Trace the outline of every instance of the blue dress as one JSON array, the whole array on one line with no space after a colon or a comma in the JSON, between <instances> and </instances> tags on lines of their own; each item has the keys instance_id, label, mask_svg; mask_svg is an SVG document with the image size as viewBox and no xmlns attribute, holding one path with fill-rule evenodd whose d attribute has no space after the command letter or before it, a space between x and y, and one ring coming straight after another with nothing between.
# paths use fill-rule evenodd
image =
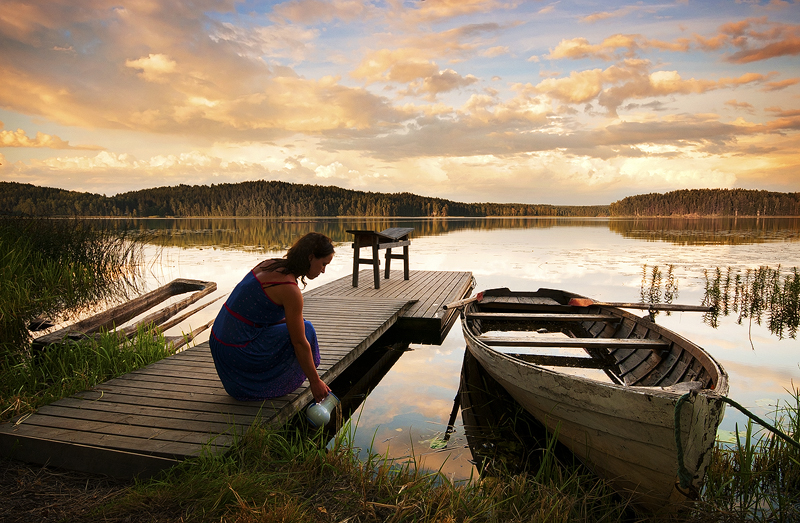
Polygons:
<instances>
[{"instance_id":1,"label":"blue dress","mask_svg":"<svg viewBox=\"0 0 800 523\"><path fill-rule=\"evenodd\" d=\"M246 277L236 286L221 309L213 325L209 342L217 373L227 393L235 399L247 401L268 399L289 394L298 388L306 378L296 357L285 320L285 309L271 300L254 274L251 270ZM315 331L311 323L304 320L306 337L311 346L315 367L320 363L319 347ZM272 284L297 284L294 282L268 282Z\"/></svg>"}]
</instances>

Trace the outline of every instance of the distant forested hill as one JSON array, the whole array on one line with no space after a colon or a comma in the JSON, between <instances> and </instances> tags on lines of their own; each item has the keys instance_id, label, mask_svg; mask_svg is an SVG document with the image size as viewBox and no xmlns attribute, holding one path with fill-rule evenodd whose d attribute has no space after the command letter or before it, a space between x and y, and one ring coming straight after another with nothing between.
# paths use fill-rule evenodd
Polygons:
<instances>
[{"instance_id":1,"label":"distant forested hill","mask_svg":"<svg viewBox=\"0 0 800 523\"><path fill-rule=\"evenodd\" d=\"M663 194L654 193L627 197L611 204L609 208L611 216L677 216L691 215L714 216L800 216L800 193L784 193L755 190L733 189L695 189L675 191Z\"/></svg>"},{"instance_id":2,"label":"distant forested hill","mask_svg":"<svg viewBox=\"0 0 800 523\"><path fill-rule=\"evenodd\" d=\"M608 206L566 206L486 203L468 204L437 198L429 198L407 193L388 194L349 190L336 187L296 184L274 181L256 181L232 184L162 187L125 193L110 197L95 194L40 187L12 182L0 182L0 214L52 216L130 216L134 217L163 216L185 217L192 216L250 216L265 217L288 216L547 216L567 216L590 217L608 215Z\"/></svg>"},{"instance_id":3,"label":"distant forested hill","mask_svg":"<svg viewBox=\"0 0 800 523\"><path fill-rule=\"evenodd\" d=\"M661 194L655 193L628 197L608 205L586 206L561 206L538 204L463 203L437 198L429 198L407 193L377 193L351 190L328 186L294 184L276 181L253 181L232 184L162 187L130 192L108 197L103 195L50 188L12 182L0 182L0 214L39 216L98 216L129 217L169 216L178 217L201 216L221 217L234 216L274 217L283 216L392 216L427 217L431 216L504 217L529 216L592 217L603 216L672 216L676 215L729 216L800 216L800 194L737 189L732 190L718 189L684 190Z\"/></svg>"}]
</instances>

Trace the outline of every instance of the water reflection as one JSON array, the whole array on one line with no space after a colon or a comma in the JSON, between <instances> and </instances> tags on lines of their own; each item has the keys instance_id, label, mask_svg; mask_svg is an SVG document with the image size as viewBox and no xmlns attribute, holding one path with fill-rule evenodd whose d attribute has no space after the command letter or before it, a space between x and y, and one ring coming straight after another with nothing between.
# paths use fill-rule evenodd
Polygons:
<instances>
[{"instance_id":1,"label":"water reflection","mask_svg":"<svg viewBox=\"0 0 800 523\"><path fill-rule=\"evenodd\" d=\"M532 470L537 471L555 458L562 466L575 467L580 466L573 454L554 438L548 436L547 429L508 394L480 365L469 351L465 350L459 390L463 427L471 453L473 462L482 476L492 476L502 472L519 473Z\"/></svg>"},{"instance_id":2,"label":"water reflection","mask_svg":"<svg viewBox=\"0 0 800 523\"><path fill-rule=\"evenodd\" d=\"M559 227L589 227L607 229L626 238L648 241L663 241L681 245L739 245L780 241L800 241L800 218L596 218L562 218L554 217L532 218L377 218L349 217L345 218L294 218L290 219L238 218L194 218L176 219L166 218L109 220L116 228L138 231L147 241L161 246L188 247L212 246L228 249L238 249L263 252L288 248L297 237L311 230L326 234L336 242L349 242L353 237L345 231L349 229L381 230L391 227L414 227L413 237L438 236L465 230L536 229L549 229Z\"/></svg>"},{"instance_id":3,"label":"water reflection","mask_svg":"<svg viewBox=\"0 0 800 523\"><path fill-rule=\"evenodd\" d=\"M137 230L147 241L163 246L184 247L212 246L229 249L255 250L260 252L287 249L296 238L311 230L325 234L337 242L352 242L352 235L345 231L352 229L381 230L391 227L414 227L413 237L436 236L469 229L486 230L566 227L606 227L606 219L536 218L363 218L355 217L336 219L315 218L301 219L226 218L154 219L116 220L116 226Z\"/></svg>"},{"instance_id":4,"label":"water reflection","mask_svg":"<svg viewBox=\"0 0 800 523\"><path fill-rule=\"evenodd\" d=\"M607 221L610 230L627 238L649 241L663 241L681 245L739 245L777 241L800 241L800 218L736 218L732 217L710 218L673 218L646 218L614 219Z\"/></svg>"},{"instance_id":5,"label":"water reflection","mask_svg":"<svg viewBox=\"0 0 800 523\"><path fill-rule=\"evenodd\" d=\"M665 275L660 266L656 265L649 267L644 263L642 270L642 280L640 294L640 299L642 303L655 304L661 303L672 304L674 299L678 297L679 292L678 281L674 273L674 265L671 264L666 267L666 273Z\"/></svg>"},{"instance_id":6,"label":"water reflection","mask_svg":"<svg viewBox=\"0 0 800 523\"><path fill-rule=\"evenodd\" d=\"M723 271L720 267L704 272L705 280L705 294L702 303L713 307L713 311L708 313L703 317L705 322L715 328L719 325L719 315L737 314L736 322L741 325L744 319L749 319L759 325L765 320L769 331L780 339L785 336L796 338L800 316L800 274L796 266L784 275L780 267L776 268L764 266L755 269L740 270L728 267Z\"/></svg>"},{"instance_id":7,"label":"water reflection","mask_svg":"<svg viewBox=\"0 0 800 523\"><path fill-rule=\"evenodd\" d=\"M573 469L581 466L572 453L552 437L548 437L545 427L518 404L480 365L465 347L455 402L445 406L452 409L451 413L460 413L463 425L459 426L450 418L450 425L437 424L437 430L419 430L412 436L411 446L404 452L398 452L397 440L393 451L384 445L395 438L376 439L382 431L369 432L370 427L359 426L365 403L379 398L366 399L391 369L409 350L408 344L400 341L403 333L392 331L379 340L330 385L332 389L342 401L342 418L327 427L330 439L343 427L342 419L351 418L351 427L355 427L358 442L366 459L366 451L389 455L400 462L412 460L429 469L439 470L455 480L464 480L478 473L484 476L493 476L504 471L514 473L539 470L543 466L553 466L556 462L562 467Z\"/></svg>"}]
</instances>

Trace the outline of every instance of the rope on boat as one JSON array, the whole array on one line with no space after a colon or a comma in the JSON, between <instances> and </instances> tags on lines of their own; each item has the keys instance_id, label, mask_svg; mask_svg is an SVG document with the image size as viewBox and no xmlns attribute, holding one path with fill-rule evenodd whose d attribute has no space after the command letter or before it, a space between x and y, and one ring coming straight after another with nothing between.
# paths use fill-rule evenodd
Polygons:
<instances>
[{"instance_id":1,"label":"rope on boat","mask_svg":"<svg viewBox=\"0 0 800 523\"><path fill-rule=\"evenodd\" d=\"M688 392L679 398L675 405L674 417L675 439L678 457L678 475L680 482L680 487L686 489L691 484L692 476L685 467L682 443L681 439L680 418L680 411L683 405L695 392ZM735 408L757 423L766 428L796 448L800 450L800 443L789 436L771 424L756 415L735 401L725 396L718 396L721 400Z\"/></svg>"}]
</instances>

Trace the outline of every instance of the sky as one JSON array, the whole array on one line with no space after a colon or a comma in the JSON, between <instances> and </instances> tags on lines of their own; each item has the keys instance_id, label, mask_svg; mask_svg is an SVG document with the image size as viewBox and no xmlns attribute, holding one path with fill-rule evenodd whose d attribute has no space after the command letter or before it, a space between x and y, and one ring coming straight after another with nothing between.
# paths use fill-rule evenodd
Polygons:
<instances>
[{"instance_id":1,"label":"sky","mask_svg":"<svg viewBox=\"0 0 800 523\"><path fill-rule=\"evenodd\" d=\"M0 0L0 180L110 195L152 187L276 180L388 193L404 192L465 202L607 204L629 195L696 188L737 188L800 192L800 0L681 0L656 2L497 0L292 0L281 2L218 0Z\"/></svg>"}]
</instances>

